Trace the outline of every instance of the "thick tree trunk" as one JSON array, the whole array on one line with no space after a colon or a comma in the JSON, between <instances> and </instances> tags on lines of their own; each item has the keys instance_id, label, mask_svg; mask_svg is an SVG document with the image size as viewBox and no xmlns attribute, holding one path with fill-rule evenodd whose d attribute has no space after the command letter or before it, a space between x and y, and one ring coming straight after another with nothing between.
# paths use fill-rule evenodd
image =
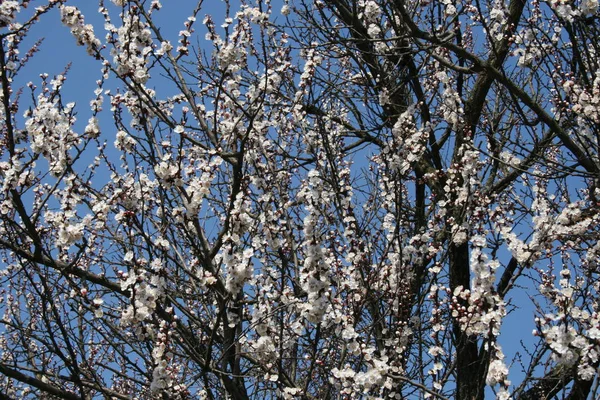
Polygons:
<instances>
[{"instance_id":1,"label":"thick tree trunk","mask_svg":"<svg viewBox=\"0 0 600 400\"><path fill-rule=\"evenodd\" d=\"M461 328L457 322L453 322L453 329L456 352L456 399L467 400L484 400L484 369L480 359L476 337L467 335ZM468 242L458 245L450 244L450 282L452 290L461 285L466 289L470 287L470 275Z\"/></svg>"}]
</instances>

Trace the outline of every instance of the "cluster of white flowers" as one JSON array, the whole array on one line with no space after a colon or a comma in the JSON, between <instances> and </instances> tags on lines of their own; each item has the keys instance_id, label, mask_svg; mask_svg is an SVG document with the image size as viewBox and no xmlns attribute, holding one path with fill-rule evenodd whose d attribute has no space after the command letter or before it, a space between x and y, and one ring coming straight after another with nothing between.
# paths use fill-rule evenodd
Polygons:
<instances>
[{"instance_id":1,"label":"cluster of white flowers","mask_svg":"<svg viewBox=\"0 0 600 400\"><path fill-rule=\"evenodd\" d=\"M244 68L247 63L247 57L251 43L251 37L248 33L253 29L251 24L264 25L269 21L270 14L270 6L268 11L264 12L257 8L243 5L240 11L236 13L234 18L227 18L225 22L222 26L230 28L231 32L226 40L218 35L212 18L207 14L203 22L209 31L206 36L207 40L211 41L215 49L214 56L218 63L221 70L235 73ZM237 24L231 26L236 19Z\"/></svg>"},{"instance_id":2,"label":"cluster of white flowers","mask_svg":"<svg viewBox=\"0 0 600 400\"><path fill-rule=\"evenodd\" d=\"M322 180L318 171L314 169L309 172L305 189L301 195L304 200L307 214L304 220L304 245L306 253L303 265L301 269L300 278L303 290L308 294L307 302L301 306L304 315L310 322L319 323L328 308L328 284L329 269L326 264L324 250L321 244L321 239L318 230L318 225L320 212L319 205L327 203L327 194Z\"/></svg>"},{"instance_id":3,"label":"cluster of white flowers","mask_svg":"<svg viewBox=\"0 0 600 400\"><path fill-rule=\"evenodd\" d=\"M95 113L102 111L102 107L104 100L102 85L104 84L103 80L99 80L96 82L98 86L94 91L94 95L97 96L91 100L90 101L90 109ZM106 68L106 64L104 67L103 73L107 73ZM95 115L93 118L96 119Z\"/></svg>"},{"instance_id":4,"label":"cluster of white flowers","mask_svg":"<svg viewBox=\"0 0 600 400\"><path fill-rule=\"evenodd\" d=\"M382 10L374 0L360 0L358 4L359 13L358 17L367 28L367 33L370 38L375 39L381 39L385 32L382 28L381 19ZM387 44L383 41L376 41L374 44L375 49L380 52L385 51Z\"/></svg>"},{"instance_id":5,"label":"cluster of white flowers","mask_svg":"<svg viewBox=\"0 0 600 400\"><path fill-rule=\"evenodd\" d=\"M121 290L129 290L131 294L131 303L122 312L120 321L122 326L130 326L144 321L151 316L156 308L156 303L163 295L165 283L164 279L158 273L162 267L162 262L158 259L153 260L151 264L152 271L147 271L139 267L145 267L148 262L144 259L134 259L133 252L127 252L124 257L124 262L135 264L139 268L133 268L127 273L122 273Z\"/></svg>"},{"instance_id":6,"label":"cluster of white flowers","mask_svg":"<svg viewBox=\"0 0 600 400\"><path fill-rule=\"evenodd\" d=\"M503 360L499 359L494 359L496 360L491 361L488 370L488 374L486 379L486 383L491 386L492 386L503 381L504 377L508 375L508 369L505 364Z\"/></svg>"},{"instance_id":7,"label":"cluster of white flowers","mask_svg":"<svg viewBox=\"0 0 600 400\"><path fill-rule=\"evenodd\" d=\"M598 2L593 0L583 0L581 6L583 7L579 9L575 6L574 2L562 0L548 0L548 3L556 13L559 17L570 23L574 21L580 15L584 9L586 13L593 10L597 10Z\"/></svg>"},{"instance_id":8,"label":"cluster of white flowers","mask_svg":"<svg viewBox=\"0 0 600 400\"><path fill-rule=\"evenodd\" d=\"M276 356L276 350L275 343L270 336L261 336L252 344L253 352L253 356L262 361L267 363L275 360Z\"/></svg>"},{"instance_id":9,"label":"cluster of white flowers","mask_svg":"<svg viewBox=\"0 0 600 400\"><path fill-rule=\"evenodd\" d=\"M590 271L600 270L600 240L594 245L589 248L585 257L583 261L583 265Z\"/></svg>"},{"instance_id":10,"label":"cluster of white flowers","mask_svg":"<svg viewBox=\"0 0 600 400\"><path fill-rule=\"evenodd\" d=\"M236 13L236 19L247 19L250 23L260 25L266 25L269 23L270 13L270 9L263 10L258 7L252 7L247 5L243 5L238 13Z\"/></svg>"},{"instance_id":11,"label":"cluster of white flowers","mask_svg":"<svg viewBox=\"0 0 600 400\"><path fill-rule=\"evenodd\" d=\"M330 381L337 386L338 386L342 395L347 395L356 398L362 397L369 392L373 390L377 393L385 389L392 389L392 379L387 376L390 371L387 356L380 359L374 358L370 359L367 369L357 372L347 363L342 369L336 368L332 368ZM371 398L382 399L382 397L368 397Z\"/></svg>"},{"instance_id":12,"label":"cluster of white flowers","mask_svg":"<svg viewBox=\"0 0 600 400\"><path fill-rule=\"evenodd\" d=\"M586 304L582 308L576 304L577 295L588 288L588 284L581 278L571 282L571 271L565 267L560 272L560 278L558 288L554 283L554 276L548 273L543 275L540 292L552 302L556 309L556 313L546 313L543 318L536 318L538 329L535 334L542 336L552 351L554 360L558 363L570 367L577 366L578 376L584 380L594 379L597 374L597 365L600 358L600 306L596 304ZM596 281L590 286L597 291L600 287L600 283Z\"/></svg>"},{"instance_id":13,"label":"cluster of white flowers","mask_svg":"<svg viewBox=\"0 0 600 400\"><path fill-rule=\"evenodd\" d=\"M129 125L133 128L138 128L144 125L143 124L144 118L149 118L155 115L152 108L143 107L144 102L140 101L140 96L149 99L156 101L156 92L152 89L140 84L137 90L134 91L128 90L124 93L120 93L112 94L109 92L106 94L110 95L111 103L111 111L115 111L120 105L125 105L130 114L131 118ZM118 147L116 143L114 145Z\"/></svg>"},{"instance_id":14,"label":"cluster of white flowers","mask_svg":"<svg viewBox=\"0 0 600 400\"><path fill-rule=\"evenodd\" d=\"M240 35L233 38L227 43L223 43L216 55L218 61L221 69L236 72L242 67L246 59L246 49L237 42L245 40L245 30L239 29L235 29L234 34Z\"/></svg>"},{"instance_id":15,"label":"cluster of white flowers","mask_svg":"<svg viewBox=\"0 0 600 400\"><path fill-rule=\"evenodd\" d=\"M57 229L56 246L61 249L67 249L72 245L83 238L85 232L85 228L89 226L92 220L92 216L87 216L80 221L77 221L73 218L69 218L67 217L73 213L56 213L48 211L44 214L45 222Z\"/></svg>"},{"instance_id":16,"label":"cluster of white flowers","mask_svg":"<svg viewBox=\"0 0 600 400\"><path fill-rule=\"evenodd\" d=\"M116 149L124 151L128 153L132 152L137 141L126 132L122 130L119 130L116 135L116 138L114 142L114 145Z\"/></svg>"},{"instance_id":17,"label":"cluster of white flowers","mask_svg":"<svg viewBox=\"0 0 600 400\"><path fill-rule=\"evenodd\" d=\"M149 73L146 65L148 57L152 52L152 41L151 32L145 21L141 20L140 16L131 10L125 12L122 19L123 26L116 29L117 41L113 41L115 47L110 50L116 70L121 77L129 77L135 82L142 84L146 82L149 78ZM115 31L115 27L110 27L109 31L109 35Z\"/></svg>"},{"instance_id":18,"label":"cluster of white flowers","mask_svg":"<svg viewBox=\"0 0 600 400\"><path fill-rule=\"evenodd\" d=\"M308 93L308 90L318 67L324 59L318 52L315 45L306 51L302 52L301 56L305 59L305 63L303 72L300 77L300 81L298 85L298 90L295 95L295 102L300 106L301 99ZM303 119L301 113L298 113L299 109L294 111L298 112L296 116L299 121Z\"/></svg>"},{"instance_id":19,"label":"cluster of white flowers","mask_svg":"<svg viewBox=\"0 0 600 400\"><path fill-rule=\"evenodd\" d=\"M280 13L284 16L286 17L290 15L291 11L291 9L289 5L286 0L286 2L281 8Z\"/></svg>"},{"instance_id":20,"label":"cluster of white flowers","mask_svg":"<svg viewBox=\"0 0 600 400\"><path fill-rule=\"evenodd\" d=\"M554 222L552 206L548 198L548 193L543 182L537 182L533 187L533 191L535 194L535 198L531 204L531 209L536 212L533 218L532 217L534 227L533 236L531 242L536 244L541 243L543 238L547 235L549 231L553 229Z\"/></svg>"},{"instance_id":21,"label":"cluster of white flowers","mask_svg":"<svg viewBox=\"0 0 600 400\"><path fill-rule=\"evenodd\" d=\"M365 253L364 248L366 248L363 238L359 235L357 223L354 213L354 209L352 204L353 194L353 188L351 182L351 174L350 165L341 168L338 174L339 182L339 186L342 190L341 196L341 206L343 210L344 216L343 220L344 224L344 230L343 235L346 242L349 246L349 250L346 254L345 260L349 265L339 284L343 287L353 290L357 290L360 286L360 271L359 266L368 257Z\"/></svg>"},{"instance_id":22,"label":"cluster of white flowers","mask_svg":"<svg viewBox=\"0 0 600 400\"><path fill-rule=\"evenodd\" d=\"M136 176L132 174L119 175L115 174L111 175L111 178L115 184L116 188L110 197L109 204L118 204L124 208L115 215L115 221L122 222L127 212L140 210L148 207L152 207L154 203L152 192L157 186L157 182L150 179L147 175L142 173Z\"/></svg>"},{"instance_id":23,"label":"cluster of white flowers","mask_svg":"<svg viewBox=\"0 0 600 400\"><path fill-rule=\"evenodd\" d=\"M535 260L534 255L527 244L519 238L513 230L514 226L514 222L510 216L500 206L491 212L491 218L495 225L495 229L502 237L505 241L508 248L517 261L521 264L526 264Z\"/></svg>"},{"instance_id":24,"label":"cluster of white flowers","mask_svg":"<svg viewBox=\"0 0 600 400\"><path fill-rule=\"evenodd\" d=\"M598 11L599 7L599 3L598 0L581 0L579 4L579 9L582 14L587 17L587 16L591 16L595 15Z\"/></svg>"},{"instance_id":25,"label":"cluster of white flowers","mask_svg":"<svg viewBox=\"0 0 600 400\"><path fill-rule=\"evenodd\" d=\"M380 27L377 24L373 23L369 25L367 31L368 36L373 39L380 39L381 33L382 32Z\"/></svg>"},{"instance_id":26,"label":"cluster of white flowers","mask_svg":"<svg viewBox=\"0 0 600 400\"><path fill-rule=\"evenodd\" d=\"M263 93L269 94L276 93L278 90L282 80L282 76L281 75L280 70L274 70L270 69L268 72L261 77L259 87L265 92Z\"/></svg>"},{"instance_id":27,"label":"cluster of white flowers","mask_svg":"<svg viewBox=\"0 0 600 400\"><path fill-rule=\"evenodd\" d=\"M542 182L538 182L532 187L536 196L532 203L531 207L535 214L533 218L533 234L529 243L525 246L520 245L513 237L512 240L517 243L517 248L526 248L527 250L519 256L522 258L527 255L537 255L546 244L566 236L573 235L579 235L587 231L595 220L595 216L583 216L581 210L584 206L583 201L578 201L566 204L557 216L554 211L554 205L550 203L549 198L551 198Z\"/></svg>"},{"instance_id":28,"label":"cluster of white flowers","mask_svg":"<svg viewBox=\"0 0 600 400\"><path fill-rule=\"evenodd\" d=\"M486 294L482 294L481 290L470 291L462 286L458 286L453 292L452 301L452 316L459 322L461 329L470 335L480 335L484 337L498 336L502 319L505 315L504 302L496 295Z\"/></svg>"},{"instance_id":29,"label":"cluster of white flowers","mask_svg":"<svg viewBox=\"0 0 600 400\"><path fill-rule=\"evenodd\" d=\"M264 353L268 359L271 355L270 348L270 344L264 339L260 339L263 337L268 337L273 342L271 335L273 331L270 330L273 310L271 304L270 299L275 297L273 293L274 289L273 283L270 277L262 275L263 276L257 276L257 284L262 295L259 299L257 303L253 308L252 317L252 323L259 338L254 343L250 341L250 347L254 349L255 352L268 348L270 350ZM263 354L258 354L260 358Z\"/></svg>"},{"instance_id":30,"label":"cluster of white flowers","mask_svg":"<svg viewBox=\"0 0 600 400\"><path fill-rule=\"evenodd\" d=\"M435 76L438 81L443 85L444 89L442 93L442 102L440 105L439 110L444 120L454 129L458 129L462 120L462 116L464 112L461 99L455 88L452 78L442 69Z\"/></svg>"},{"instance_id":31,"label":"cluster of white flowers","mask_svg":"<svg viewBox=\"0 0 600 400\"><path fill-rule=\"evenodd\" d=\"M226 289L235 296L241 290L244 284L252 275L252 267L251 260L253 256L253 252L252 248L248 248L241 252L233 250L234 245L225 245L220 258L227 273L226 284Z\"/></svg>"},{"instance_id":32,"label":"cluster of white flowers","mask_svg":"<svg viewBox=\"0 0 600 400\"><path fill-rule=\"evenodd\" d=\"M508 389L511 383L508 379L509 370L504 361L505 357L500 346L497 343L493 342L487 345L491 347L490 351L492 355L488 369L486 379L486 384L490 386L500 385L500 388L496 392L496 400L509 400L511 396Z\"/></svg>"},{"instance_id":33,"label":"cluster of white flowers","mask_svg":"<svg viewBox=\"0 0 600 400\"><path fill-rule=\"evenodd\" d=\"M60 224L59 231L57 241L57 246L61 248L66 248L70 246L74 243L82 239L84 234L84 228L88 225L91 220L91 216L81 222L74 224Z\"/></svg>"},{"instance_id":34,"label":"cluster of white flowers","mask_svg":"<svg viewBox=\"0 0 600 400\"><path fill-rule=\"evenodd\" d=\"M429 134L428 129L417 129L414 118L415 110L413 105L403 112L399 117L392 130L392 137L383 150L386 160L391 168L398 171L399 173L404 174L409 171L413 164L422 157L425 150L426 144Z\"/></svg>"},{"instance_id":35,"label":"cluster of white flowers","mask_svg":"<svg viewBox=\"0 0 600 400\"><path fill-rule=\"evenodd\" d=\"M486 245L486 238L482 235L474 235L471 239L472 248L470 265L473 276L471 286L471 290L468 297L468 307L466 311L459 319L462 329L470 335L481 335L487 338L490 334L494 336L499 335L502 319L506 314L503 300L493 291L495 283L495 271L499 266L498 260L488 260L488 256L483 251ZM465 293L464 291L454 290L460 292L459 296Z\"/></svg>"},{"instance_id":36,"label":"cluster of white flowers","mask_svg":"<svg viewBox=\"0 0 600 400\"><path fill-rule=\"evenodd\" d=\"M251 278L253 269L252 260L255 251L250 247L242 249L242 236L246 233L252 222L250 215L250 203L242 190L237 195L230 213L228 233L224 239L224 244L220 252L216 258L216 261L221 263L226 273L226 289L235 296L243 287L245 282Z\"/></svg>"},{"instance_id":37,"label":"cluster of white flowers","mask_svg":"<svg viewBox=\"0 0 600 400\"><path fill-rule=\"evenodd\" d=\"M519 57L517 63L519 67L525 67L534 66L536 61L542 58L547 50L550 50L550 44L545 42L540 42L540 40L535 29L531 27L526 27L516 33L514 41L517 48L512 52L513 56Z\"/></svg>"},{"instance_id":38,"label":"cluster of white flowers","mask_svg":"<svg viewBox=\"0 0 600 400\"><path fill-rule=\"evenodd\" d=\"M190 216L196 215L200 209L204 197L210 193L210 189L211 183L214 177L209 168L209 170L204 171L201 176L192 178L186 190L188 197L185 198L186 213Z\"/></svg>"},{"instance_id":39,"label":"cluster of white flowers","mask_svg":"<svg viewBox=\"0 0 600 400\"><path fill-rule=\"evenodd\" d=\"M495 0L491 9L489 13L489 19L488 24L489 34L494 40L499 41L504 38L505 31L508 27L508 24L506 23L507 17L507 13L505 9L505 0Z\"/></svg>"},{"instance_id":40,"label":"cluster of white flowers","mask_svg":"<svg viewBox=\"0 0 600 400\"><path fill-rule=\"evenodd\" d=\"M64 25L68 27L77 41L77 45L84 46L89 54L95 57L101 46L100 40L95 37L93 25L84 23L84 17L76 7L63 5L60 9L61 13L61 19Z\"/></svg>"},{"instance_id":41,"label":"cluster of white flowers","mask_svg":"<svg viewBox=\"0 0 600 400\"><path fill-rule=\"evenodd\" d=\"M216 171L223 161L221 157L212 157L210 152L207 153L202 150L198 154L196 159L183 167L182 173L187 177L185 184L184 206L186 211L186 215L193 218L200 210L203 204L203 200L210 192L211 185L215 177ZM179 130L176 126L175 131Z\"/></svg>"},{"instance_id":42,"label":"cluster of white flowers","mask_svg":"<svg viewBox=\"0 0 600 400\"><path fill-rule=\"evenodd\" d=\"M162 183L165 187L169 187L172 185L181 186L182 182L180 175L180 170L178 166L171 159L171 154L166 154L162 159L162 161L156 165L155 164L154 170L157 177Z\"/></svg>"},{"instance_id":43,"label":"cluster of white flowers","mask_svg":"<svg viewBox=\"0 0 600 400\"><path fill-rule=\"evenodd\" d=\"M372 23L376 22L381 15L382 11L378 4L373 0L360 0L358 3L358 7L360 11L358 17L359 19L363 19L365 22Z\"/></svg>"},{"instance_id":44,"label":"cluster of white flowers","mask_svg":"<svg viewBox=\"0 0 600 400\"><path fill-rule=\"evenodd\" d=\"M566 80L563 84L563 90L569 99L569 103L572 104L572 111L578 115L588 119L595 123L600 123L600 70L596 72L595 77L589 90L584 87L573 80Z\"/></svg>"},{"instance_id":45,"label":"cluster of white flowers","mask_svg":"<svg viewBox=\"0 0 600 400\"><path fill-rule=\"evenodd\" d=\"M459 150L459 154L460 158L448 168L447 173L448 178L445 183L444 190L446 196L446 200L440 202L440 214L446 215L446 205L451 204L455 207L461 206L466 209L472 206L476 202L474 197L477 191L477 187L480 183L478 177L478 173L481 167L480 158L480 153L472 148L472 145L467 143L462 146ZM462 244L468 240L469 225L466 220L459 224L455 224L452 215L448 221L452 223L451 227L452 239L455 244Z\"/></svg>"},{"instance_id":46,"label":"cluster of white flowers","mask_svg":"<svg viewBox=\"0 0 600 400\"><path fill-rule=\"evenodd\" d=\"M516 155L512 152L506 151L502 151L499 155L500 161L502 161L505 165L513 167L518 167L520 164L522 160Z\"/></svg>"},{"instance_id":47,"label":"cluster of white flowers","mask_svg":"<svg viewBox=\"0 0 600 400\"><path fill-rule=\"evenodd\" d=\"M100 132L100 129L98 119L95 117L91 117L88 121L88 123L85 128L84 132L87 136L91 138L95 138L99 136Z\"/></svg>"},{"instance_id":48,"label":"cluster of white flowers","mask_svg":"<svg viewBox=\"0 0 600 400\"><path fill-rule=\"evenodd\" d=\"M67 104L64 108L60 108L59 102L57 98L53 98L42 93L38 96L36 107L31 111L27 111L25 115L28 118L25 124L25 127L30 139L32 151L41 154L48 160L50 172L55 176L59 176L66 168L70 161L69 152L73 146L79 144L80 141L78 135L71 129L75 119L72 115L72 111L75 104L71 103ZM54 82L62 82L61 75Z\"/></svg>"},{"instance_id":49,"label":"cluster of white flowers","mask_svg":"<svg viewBox=\"0 0 600 400\"><path fill-rule=\"evenodd\" d=\"M229 42L222 47L216 56L219 62L221 68L225 70L237 70L241 67L241 63L245 58L246 52L244 48L238 45L234 42Z\"/></svg>"},{"instance_id":50,"label":"cluster of white flowers","mask_svg":"<svg viewBox=\"0 0 600 400\"><path fill-rule=\"evenodd\" d=\"M60 210L54 211L48 209L43 212L44 221L48 226L53 228L56 233L55 242L58 249L65 250L75 243L83 239L86 228L92 226L93 216L88 214L83 217L78 216L77 210L83 200L84 193L81 187L77 182L77 177L73 174L64 177L63 181L65 185L59 193L57 199L60 203Z\"/></svg>"},{"instance_id":51,"label":"cluster of white flowers","mask_svg":"<svg viewBox=\"0 0 600 400\"><path fill-rule=\"evenodd\" d=\"M531 209L535 213L532 219L533 225L533 233L527 244L513 232L514 221L499 207L492 212L492 219L495 224L497 232L501 234L513 256L520 264L529 265L541 256L544 248L555 240L575 235L580 235L587 231L598 219L592 215L586 216L581 211L585 205L583 201L576 201L564 205L558 214L555 210L555 205L550 203L550 196L541 182L537 182L533 187L535 198L531 205Z\"/></svg>"},{"instance_id":52,"label":"cluster of white flowers","mask_svg":"<svg viewBox=\"0 0 600 400\"><path fill-rule=\"evenodd\" d=\"M284 400L294 400L298 399L298 396L300 396L302 392L302 390L298 388L295 388L285 387L282 392L281 395L283 399Z\"/></svg>"},{"instance_id":53,"label":"cluster of white flowers","mask_svg":"<svg viewBox=\"0 0 600 400\"><path fill-rule=\"evenodd\" d=\"M457 11L454 0L442 0L441 3L445 5L445 15L448 16L453 16L455 15Z\"/></svg>"},{"instance_id":54,"label":"cluster of white flowers","mask_svg":"<svg viewBox=\"0 0 600 400\"><path fill-rule=\"evenodd\" d=\"M33 161L28 164L29 168L25 169L19 155L15 155L8 161L0 161L0 166L1 188L2 192L6 192L11 189L14 189L20 186L25 185L29 182L31 182L34 176L34 169L36 165Z\"/></svg>"},{"instance_id":55,"label":"cluster of white flowers","mask_svg":"<svg viewBox=\"0 0 600 400\"><path fill-rule=\"evenodd\" d=\"M570 105L570 111L575 114L576 125L573 129L574 136L581 144L585 148L590 147L597 148L600 144L598 137L595 132L595 128L600 121L600 70L595 72L595 76L589 87L586 87L580 83L570 78L565 80L562 86L566 99ZM598 161L598 155L592 151L589 155Z\"/></svg>"},{"instance_id":56,"label":"cluster of white flowers","mask_svg":"<svg viewBox=\"0 0 600 400\"><path fill-rule=\"evenodd\" d=\"M5 0L0 3L0 27L6 26L10 24L14 19L16 13L20 11L20 6L18 1L10 0Z\"/></svg>"},{"instance_id":57,"label":"cluster of white flowers","mask_svg":"<svg viewBox=\"0 0 600 400\"><path fill-rule=\"evenodd\" d=\"M172 387L173 383L169 369L169 358L167 354L168 349L169 335L170 337L169 324L165 321L161 319L152 352L152 356L154 364L150 388L152 392L160 392L165 393Z\"/></svg>"}]
</instances>

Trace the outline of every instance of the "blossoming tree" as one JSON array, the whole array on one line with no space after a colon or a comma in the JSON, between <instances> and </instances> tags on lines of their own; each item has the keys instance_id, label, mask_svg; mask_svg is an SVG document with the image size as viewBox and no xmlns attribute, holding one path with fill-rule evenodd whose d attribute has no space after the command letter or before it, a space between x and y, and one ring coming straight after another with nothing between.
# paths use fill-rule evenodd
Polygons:
<instances>
[{"instance_id":1,"label":"blossoming tree","mask_svg":"<svg viewBox=\"0 0 600 400\"><path fill-rule=\"evenodd\" d=\"M95 25L70 0L4 1L0 5L0 141L0 247L1 251L0 390L3 398L120 399L329 399L388 398L525 399L597 397L600 342L599 252L600 146L600 22L596 0L244 0L211 4L149 0L100 1ZM21 76L40 43L26 49L24 43L38 19L59 17L83 52L98 60L97 90L76 99L66 98L63 88L70 75ZM177 39L167 37L158 21L169 7L191 7ZM515 312L526 329L507 331L505 322ZM75 113L89 114L81 124Z\"/></svg>"}]
</instances>

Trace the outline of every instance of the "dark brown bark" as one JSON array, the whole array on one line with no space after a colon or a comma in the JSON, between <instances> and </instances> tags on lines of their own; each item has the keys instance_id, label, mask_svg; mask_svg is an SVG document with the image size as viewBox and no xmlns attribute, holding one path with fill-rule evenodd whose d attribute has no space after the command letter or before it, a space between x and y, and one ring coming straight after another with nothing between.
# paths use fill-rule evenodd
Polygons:
<instances>
[{"instance_id":1,"label":"dark brown bark","mask_svg":"<svg viewBox=\"0 0 600 400\"><path fill-rule=\"evenodd\" d=\"M485 383L484 378L484 372L479 355L477 338L464 332L456 320L453 324L453 333L456 349L456 398L468 400L483 400ZM461 286L467 290L470 286L470 275L469 252L468 243L467 242L457 245L453 243L450 246L450 279L451 289Z\"/></svg>"},{"instance_id":2,"label":"dark brown bark","mask_svg":"<svg viewBox=\"0 0 600 400\"><path fill-rule=\"evenodd\" d=\"M562 367L554 367L547 375L542 378L532 387L519 396L517 396L517 400L537 400L550 399L560 392L564 387L570 383L571 379Z\"/></svg>"},{"instance_id":3,"label":"dark brown bark","mask_svg":"<svg viewBox=\"0 0 600 400\"><path fill-rule=\"evenodd\" d=\"M0 365L0 373L21 382L32 386L45 393L53 395L66 400L81 400L80 396L76 394L56 387L41 380L22 373L5 365Z\"/></svg>"}]
</instances>

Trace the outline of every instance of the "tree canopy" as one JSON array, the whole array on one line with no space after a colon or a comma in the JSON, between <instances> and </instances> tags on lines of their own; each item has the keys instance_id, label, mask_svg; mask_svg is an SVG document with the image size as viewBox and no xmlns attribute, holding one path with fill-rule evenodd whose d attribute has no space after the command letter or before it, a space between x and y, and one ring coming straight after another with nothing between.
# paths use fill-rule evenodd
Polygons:
<instances>
[{"instance_id":1,"label":"tree canopy","mask_svg":"<svg viewBox=\"0 0 600 400\"><path fill-rule=\"evenodd\" d=\"M600 17L597 0L239 0L183 2L163 0L98 0L98 14L84 15L73 0L5 0L0 3L0 255L0 397L11 399L477 399L583 399L600 397L598 375L600 351L600 158ZM66 44L36 37L36 23L58 17L81 51L97 63L96 90L70 98L64 89L70 82L69 71L32 71L40 47L59 49ZM160 18L174 8L190 8L184 21ZM521 329L503 325L512 314L518 316ZM178 24L181 30L174 38L167 32Z\"/></svg>"}]
</instances>

